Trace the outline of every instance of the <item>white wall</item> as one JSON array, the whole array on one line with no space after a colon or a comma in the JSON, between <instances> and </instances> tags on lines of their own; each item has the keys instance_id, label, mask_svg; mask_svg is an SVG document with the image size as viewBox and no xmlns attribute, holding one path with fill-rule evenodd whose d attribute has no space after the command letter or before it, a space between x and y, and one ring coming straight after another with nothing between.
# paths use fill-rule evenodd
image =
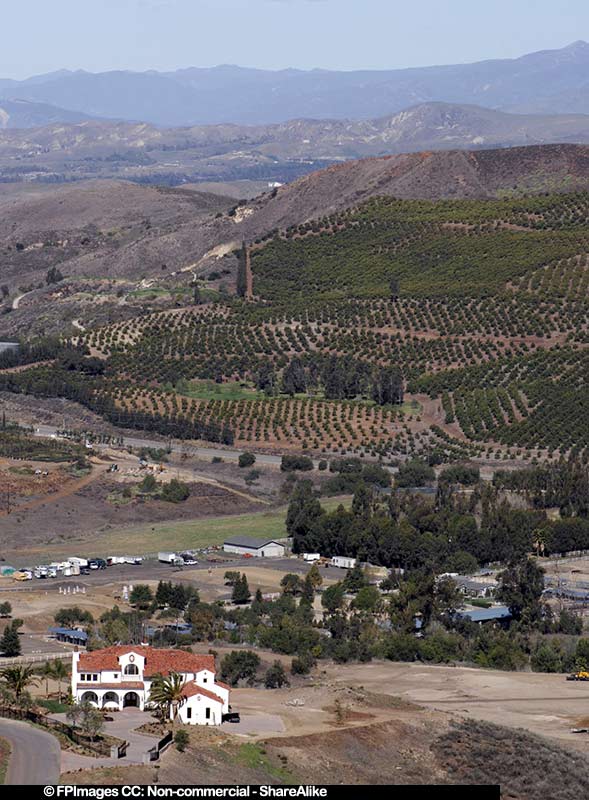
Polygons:
<instances>
[{"instance_id":1,"label":"white wall","mask_svg":"<svg viewBox=\"0 0 589 800\"><path fill-rule=\"evenodd\" d=\"M284 557L286 551L284 545L277 543L270 543L258 550L250 547L228 544L224 544L224 552L242 555L249 554L255 557Z\"/></svg>"},{"instance_id":2,"label":"white wall","mask_svg":"<svg viewBox=\"0 0 589 800\"><path fill-rule=\"evenodd\" d=\"M222 704L202 695L196 695L189 698L185 703L180 706L178 714L179 718L185 724L200 725L221 725L222 720L223 708ZM206 709L210 708L210 719L206 718Z\"/></svg>"}]
</instances>

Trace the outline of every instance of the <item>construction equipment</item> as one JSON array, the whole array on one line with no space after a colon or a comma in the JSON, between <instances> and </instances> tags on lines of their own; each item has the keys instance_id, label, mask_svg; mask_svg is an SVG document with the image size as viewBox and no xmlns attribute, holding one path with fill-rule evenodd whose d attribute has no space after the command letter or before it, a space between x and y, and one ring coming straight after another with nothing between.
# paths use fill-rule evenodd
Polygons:
<instances>
[{"instance_id":1,"label":"construction equipment","mask_svg":"<svg viewBox=\"0 0 589 800\"><path fill-rule=\"evenodd\" d=\"M581 670L566 677L568 681L589 681L589 671Z\"/></svg>"}]
</instances>

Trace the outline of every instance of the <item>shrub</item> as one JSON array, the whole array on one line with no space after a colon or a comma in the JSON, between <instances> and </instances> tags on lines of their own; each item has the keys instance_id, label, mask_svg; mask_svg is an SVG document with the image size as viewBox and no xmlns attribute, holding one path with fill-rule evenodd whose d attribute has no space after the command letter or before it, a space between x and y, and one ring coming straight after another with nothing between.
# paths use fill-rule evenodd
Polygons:
<instances>
[{"instance_id":1,"label":"shrub","mask_svg":"<svg viewBox=\"0 0 589 800\"><path fill-rule=\"evenodd\" d=\"M435 480L435 473L433 468L424 462L417 459L413 459L400 466L396 481L397 485L402 488L411 487L422 487Z\"/></svg>"},{"instance_id":2,"label":"shrub","mask_svg":"<svg viewBox=\"0 0 589 800\"><path fill-rule=\"evenodd\" d=\"M313 471L313 463L312 459L306 456L288 455L283 455L281 463L281 471L285 472L300 471Z\"/></svg>"},{"instance_id":3,"label":"shrub","mask_svg":"<svg viewBox=\"0 0 589 800\"><path fill-rule=\"evenodd\" d=\"M170 482L170 483L163 486L161 494L161 498L166 501L169 502L177 503L185 501L190 495L190 491L188 485L174 478Z\"/></svg>"},{"instance_id":4,"label":"shrub","mask_svg":"<svg viewBox=\"0 0 589 800\"><path fill-rule=\"evenodd\" d=\"M174 742L177 750L182 753L184 752L189 742L189 736L186 731L181 729L176 732L174 736Z\"/></svg>"},{"instance_id":5,"label":"shrub","mask_svg":"<svg viewBox=\"0 0 589 800\"><path fill-rule=\"evenodd\" d=\"M297 657L293 658L291 665L291 673L294 675L307 675L315 664L315 660L310 653L305 653Z\"/></svg>"},{"instance_id":6,"label":"shrub","mask_svg":"<svg viewBox=\"0 0 589 800\"><path fill-rule=\"evenodd\" d=\"M240 468L244 468L249 467L254 465L256 461L256 457L253 453L249 452L239 454L238 463Z\"/></svg>"},{"instance_id":7,"label":"shrub","mask_svg":"<svg viewBox=\"0 0 589 800\"><path fill-rule=\"evenodd\" d=\"M265 687L269 689L280 688L289 684L284 668L280 661L276 660L266 672L265 679L264 678Z\"/></svg>"}]
</instances>

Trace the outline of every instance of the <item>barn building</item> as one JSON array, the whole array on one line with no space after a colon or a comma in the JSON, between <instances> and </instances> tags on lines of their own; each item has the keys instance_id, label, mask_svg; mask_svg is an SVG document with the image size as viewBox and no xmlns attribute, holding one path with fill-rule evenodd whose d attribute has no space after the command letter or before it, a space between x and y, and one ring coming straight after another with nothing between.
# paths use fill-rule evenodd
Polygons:
<instances>
[{"instance_id":1,"label":"barn building","mask_svg":"<svg viewBox=\"0 0 589 800\"><path fill-rule=\"evenodd\" d=\"M254 538L243 536L237 536L225 541L223 546L224 552L240 555L247 555L255 557L284 557L286 553L286 545L277 540L273 539Z\"/></svg>"}]
</instances>

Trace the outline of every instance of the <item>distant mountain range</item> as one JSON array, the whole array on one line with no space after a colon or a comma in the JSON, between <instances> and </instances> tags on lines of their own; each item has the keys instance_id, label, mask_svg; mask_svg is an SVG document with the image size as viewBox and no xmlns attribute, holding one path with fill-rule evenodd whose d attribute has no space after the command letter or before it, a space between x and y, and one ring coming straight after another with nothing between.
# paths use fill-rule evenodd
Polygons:
<instances>
[{"instance_id":1,"label":"distant mountain range","mask_svg":"<svg viewBox=\"0 0 589 800\"><path fill-rule=\"evenodd\" d=\"M368 120L392 115L416 105L438 101L461 105L465 104L512 112L542 114L569 113L589 113L589 44L580 40L562 49L536 52L516 59L492 60L468 64L381 71L340 72L321 70L305 71L290 69L275 72L231 66L185 69L167 73L118 71L99 73L60 71L19 81L0 79L0 98L45 104L95 117L148 122L160 126L186 126L228 123L254 125L284 122L295 118ZM25 114L22 127L30 125ZM72 120L54 118L48 122Z\"/></svg>"}]
</instances>

